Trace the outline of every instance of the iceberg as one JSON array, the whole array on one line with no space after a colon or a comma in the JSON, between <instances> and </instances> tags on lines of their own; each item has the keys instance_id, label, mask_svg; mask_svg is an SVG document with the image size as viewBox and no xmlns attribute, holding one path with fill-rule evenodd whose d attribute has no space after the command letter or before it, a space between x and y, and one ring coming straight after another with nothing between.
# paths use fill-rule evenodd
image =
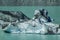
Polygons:
<instances>
[{"instance_id":1,"label":"iceberg","mask_svg":"<svg viewBox=\"0 0 60 40\"><path fill-rule=\"evenodd\" d=\"M46 34L52 34L50 33L55 34L60 34L60 25L58 24L52 23L50 17L45 14L45 16L41 14L41 12L45 13L42 11L40 12L39 10L35 10L36 15L35 13L33 19L31 19L24 14L20 11L21 12L8 11L0 11L0 15L1 13L0 17L1 15L5 15L1 17L1 21L2 20L4 21L0 23L2 26L5 26L3 27L2 27L4 32L9 33L33 33ZM6 22L10 22L8 24L4 23ZM11 19L10 20L10 18L11 18ZM47 19L46 20L46 18L47 18ZM49 21L48 22L48 20L49 20ZM4 25L5 24L7 25Z\"/></svg>"},{"instance_id":2,"label":"iceberg","mask_svg":"<svg viewBox=\"0 0 60 40\"><path fill-rule=\"evenodd\" d=\"M2 29L6 32L13 33L34 33L45 34L49 33L48 30L54 33L55 34L59 33L60 32L55 30L57 30L58 27L59 29L59 25L58 24L50 23L51 22L41 24L39 23L34 22L36 21L29 20L29 21L21 23L17 23L14 27L12 24L10 24L4 29Z\"/></svg>"}]
</instances>

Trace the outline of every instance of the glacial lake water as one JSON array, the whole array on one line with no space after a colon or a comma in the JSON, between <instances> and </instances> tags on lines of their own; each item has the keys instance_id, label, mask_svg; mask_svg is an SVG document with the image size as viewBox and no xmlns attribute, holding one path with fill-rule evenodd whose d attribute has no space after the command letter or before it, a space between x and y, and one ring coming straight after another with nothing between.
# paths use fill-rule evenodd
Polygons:
<instances>
[{"instance_id":1,"label":"glacial lake water","mask_svg":"<svg viewBox=\"0 0 60 40\"><path fill-rule=\"evenodd\" d=\"M4 33L1 29L0 32L0 40L60 40L60 35L46 35L34 34L12 34Z\"/></svg>"},{"instance_id":2,"label":"glacial lake water","mask_svg":"<svg viewBox=\"0 0 60 40\"><path fill-rule=\"evenodd\" d=\"M12 34L4 33L1 29L0 32L0 40L60 40L60 35L46 35L34 34Z\"/></svg>"}]
</instances>

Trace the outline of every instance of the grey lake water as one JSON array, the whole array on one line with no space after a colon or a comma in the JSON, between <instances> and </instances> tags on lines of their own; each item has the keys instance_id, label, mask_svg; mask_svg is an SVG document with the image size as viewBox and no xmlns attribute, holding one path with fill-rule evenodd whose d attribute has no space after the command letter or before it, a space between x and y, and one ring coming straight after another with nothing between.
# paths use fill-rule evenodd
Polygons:
<instances>
[{"instance_id":1,"label":"grey lake water","mask_svg":"<svg viewBox=\"0 0 60 40\"><path fill-rule=\"evenodd\" d=\"M33 7L27 6L29 7L25 6L23 6L19 7L21 6L17 7L19 6L13 7L8 7L10 6L6 7L2 7L1 5L0 10L4 10L15 11L21 11L29 17L32 18L34 13L35 8L36 9L39 9L44 8L48 10L50 16L54 19L55 19L55 22L54 23L60 24L60 6L40 6L42 7L38 6L39 7L35 6L31 6ZM0 32L0 40L60 40L60 35L46 35L34 34L12 34L4 33L1 29Z\"/></svg>"}]
</instances>

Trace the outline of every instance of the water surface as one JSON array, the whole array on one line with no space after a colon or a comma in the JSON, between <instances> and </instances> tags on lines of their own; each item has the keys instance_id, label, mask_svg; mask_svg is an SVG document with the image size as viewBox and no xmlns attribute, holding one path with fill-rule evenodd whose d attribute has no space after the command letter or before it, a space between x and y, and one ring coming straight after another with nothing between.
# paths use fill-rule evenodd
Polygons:
<instances>
[{"instance_id":1,"label":"water surface","mask_svg":"<svg viewBox=\"0 0 60 40\"><path fill-rule=\"evenodd\" d=\"M1 29L0 32L0 40L60 40L60 35L46 35L34 34L12 34L4 33Z\"/></svg>"}]
</instances>

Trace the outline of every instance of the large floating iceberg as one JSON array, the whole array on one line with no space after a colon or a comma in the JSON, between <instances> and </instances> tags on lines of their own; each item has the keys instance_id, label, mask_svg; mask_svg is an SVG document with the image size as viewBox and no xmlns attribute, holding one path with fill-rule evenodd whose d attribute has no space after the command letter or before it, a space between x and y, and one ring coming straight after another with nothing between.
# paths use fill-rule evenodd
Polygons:
<instances>
[{"instance_id":1,"label":"large floating iceberg","mask_svg":"<svg viewBox=\"0 0 60 40\"><path fill-rule=\"evenodd\" d=\"M48 16L48 12L46 10L45 11L43 11L44 9L43 10L35 10L35 13L33 19L31 19L21 12L14 12L14 11L0 11L0 14L2 14L0 15L1 16L1 19L3 22L0 22L1 25L2 25L2 28L4 32L6 32L6 33L39 33L39 34L48 34L49 33L51 34L52 33L52 34L59 34L60 33L60 25L59 24L54 24L54 23L50 22L51 21L50 17ZM5 25L6 23L5 22L9 22L9 23L7 23L7 25ZM1 15L3 15L2 17ZM50 21L48 22L48 21ZM15 23L14 23L15 22ZM4 24L5 23L5 24Z\"/></svg>"},{"instance_id":2,"label":"large floating iceberg","mask_svg":"<svg viewBox=\"0 0 60 40\"><path fill-rule=\"evenodd\" d=\"M3 30L8 33L33 33L46 34L52 32L55 34L56 34L60 33L59 31L58 33L59 29L58 30L59 26L58 24L48 23L50 22L46 23L42 23L44 24L37 23L34 21L31 20L26 22L20 23L19 23L15 25L10 24L4 29Z\"/></svg>"}]
</instances>

